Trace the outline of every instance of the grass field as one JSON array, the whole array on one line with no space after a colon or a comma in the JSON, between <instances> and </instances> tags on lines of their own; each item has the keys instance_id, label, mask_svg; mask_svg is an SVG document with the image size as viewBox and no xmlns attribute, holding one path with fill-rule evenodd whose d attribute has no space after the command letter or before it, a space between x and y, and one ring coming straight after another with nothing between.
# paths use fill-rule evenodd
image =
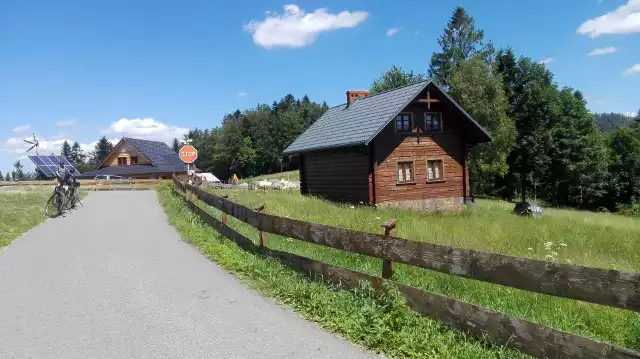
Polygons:
<instances>
[{"instance_id":1,"label":"grass field","mask_svg":"<svg viewBox=\"0 0 640 359\"><path fill-rule=\"evenodd\" d=\"M283 179L289 181L299 181L299 171L295 170L296 171L290 171L272 174L246 178L239 180L239 183L244 183L263 180L279 180Z\"/></svg>"},{"instance_id":2,"label":"grass field","mask_svg":"<svg viewBox=\"0 0 640 359\"><path fill-rule=\"evenodd\" d=\"M326 330L339 334L351 341L392 358L484 359L523 358L527 357L512 350L494 346L463 334L450 330L433 319L423 317L407 307L397 294L382 298L374 296L369 288L352 291L343 290L307 279L276 261L260 257L241 249L194 216L181 199L173 194L169 186L161 186L158 192L170 222L181 234L183 239L198 248L208 257L266 296L274 298L281 304L294 310L302 316L317 323ZM229 223L256 241L257 233L229 217ZM268 241L274 241L273 235ZM252 333L247 333L248 339Z\"/></svg>"},{"instance_id":3,"label":"grass field","mask_svg":"<svg viewBox=\"0 0 640 359\"><path fill-rule=\"evenodd\" d=\"M405 210L342 206L290 192L230 191L216 191L222 194L228 193L233 201L250 206L265 204L265 213L370 232L380 232L382 223L391 218L398 218L397 236L411 239L517 256L597 267L640 272L640 220L616 215L566 210L545 209L542 219L521 218L510 213L513 205L505 202L484 200L479 202L474 210L458 214L445 214L427 215ZM613 308L513 289L398 264L393 278L397 281L503 312L510 315L640 351L640 314ZM380 276L381 260L355 255L269 234L269 247L286 251ZM229 223L240 232L255 238L255 229L234 220Z\"/></svg>"},{"instance_id":4,"label":"grass field","mask_svg":"<svg viewBox=\"0 0 640 359\"><path fill-rule=\"evenodd\" d=\"M51 193L51 189L38 186L32 187L24 187L13 189L6 189L0 192L0 249L8 245L14 240L25 232L41 223L45 220L44 207L46 201Z\"/></svg>"}]
</instances>

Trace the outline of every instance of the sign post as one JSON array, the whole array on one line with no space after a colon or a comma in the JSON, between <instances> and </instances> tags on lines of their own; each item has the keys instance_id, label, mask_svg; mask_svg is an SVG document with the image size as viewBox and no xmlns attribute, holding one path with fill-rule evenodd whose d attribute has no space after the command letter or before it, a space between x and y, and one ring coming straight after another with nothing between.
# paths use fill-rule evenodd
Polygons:
<instances>
[{"instance_id":1,"label":"sign post","mask_svg":"<svg viewBox=\"0 0 640 359\"><path fill-rule=\"evenodd\" d=\"M191 174L190 164L194 163L197 158L198 158L198 154L197 150L194 146L190 145L186 145L179 149L179 157L183 162L187 164L187 175Z\"/></svg>"}]
</instances>

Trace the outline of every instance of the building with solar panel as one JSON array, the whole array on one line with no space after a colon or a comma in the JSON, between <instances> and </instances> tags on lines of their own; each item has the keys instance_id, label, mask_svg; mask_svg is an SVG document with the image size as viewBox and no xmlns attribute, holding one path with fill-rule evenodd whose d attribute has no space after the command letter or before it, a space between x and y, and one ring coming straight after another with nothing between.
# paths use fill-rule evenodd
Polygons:
<instances>
[{"instance_id":1,"label":"building with solar panel","mask_svg":"<svg viewBox=\"0 0 640 359\"><path fill-rule=\"evenodd\" d=\"M177 153L172 150L167 144L163 142L137 139L124 137L118 143L110 154L105 159L102 164L94 170L86 172L78 177L87 179L98 178L113 178L150 179L170 179L173 174L187 174L187 165L181 161Z\"/></svg>"}]
</instances>

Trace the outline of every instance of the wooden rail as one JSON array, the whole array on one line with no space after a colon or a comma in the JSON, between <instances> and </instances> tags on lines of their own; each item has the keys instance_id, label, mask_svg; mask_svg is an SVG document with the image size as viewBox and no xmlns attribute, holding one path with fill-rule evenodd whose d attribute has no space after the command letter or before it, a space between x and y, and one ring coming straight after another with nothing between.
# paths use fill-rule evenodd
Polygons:
<instances>
[{"instance_id":1,"label":"wooden rail","mask_svg":"<svg viewBox=\"0 0 640 359\"><path fill-rule=\"evenodd\" d=\"M82 189L86 189L92 191L130 190L146 190L155 189L157 185L168 181L169 180L147 179L138 179L106 180L98 180L90 179L88 180L78 180ZM0 186L52 186L56 184L57 180L44 180L40 181L28 181L6 182L0 182Z\"/></svg>"},{"instance_id":2,"label":"wooden rail","mask_svg":"<svg viewBox=\"0 0 640 359\"><path fill-rule=\"evenodd\" d=\"M383 259L383 277L377 277L292 254L268 249L264 239L264 247L259 246L189 202L190 207L208 224L246 250L251 250L278 258L296 270L353 289L359 280L369 282L379 291L385 283L393 283L411 307L422 314L433 317L446 324L497 344L507 346L536 357L559 358L640 358L640 354L630 350L526 321L448 297L390 281L393 273L391 262L395 262L530 291L592 302L640 312L640 273L635 273L567 265L455 248L392 237L397 221L385 222L385 234L367 233L264 214L207 192L195 186L184 184L174 177L174 189L180 193L190 192L201 201L254 227L261 233L267 232L333 248Z\"/></svg>"}]
</instances>

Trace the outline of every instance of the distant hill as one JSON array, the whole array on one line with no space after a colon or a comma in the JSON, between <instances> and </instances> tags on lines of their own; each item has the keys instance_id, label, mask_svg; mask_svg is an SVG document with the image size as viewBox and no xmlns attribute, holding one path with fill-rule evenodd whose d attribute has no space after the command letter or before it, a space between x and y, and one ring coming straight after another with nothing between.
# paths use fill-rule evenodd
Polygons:
<instances>
[{"instance_id":1,"label":"distant hill","mask_svg":"<svg viewBox=\"0 0 640 359\"><path fill-rule=\"evenodd\" d=\"M619 128L629 126L634 123L634 119L624 114L618 113L595 113L594 115L596 122L601 130L601 131L606 132L611 132L616 130Z\"/></svg>"}]
</instances>

